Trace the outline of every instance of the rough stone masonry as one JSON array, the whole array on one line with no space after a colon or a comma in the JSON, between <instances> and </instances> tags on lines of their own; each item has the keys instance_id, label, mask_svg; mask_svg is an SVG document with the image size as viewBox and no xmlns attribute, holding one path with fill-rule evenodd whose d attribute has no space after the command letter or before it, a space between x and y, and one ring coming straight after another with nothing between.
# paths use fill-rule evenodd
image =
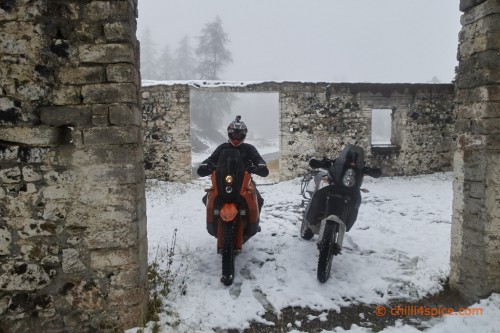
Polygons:
<instances>
[{"instance_id":1,"label":"rough stone masonry","mask_svg":"<svg viewBox=\"0 0 500 333\"><path fill-rule=\"evenodd\" d=\"M457 117L456 130L458 144L454 159L454 195L452 233L450 282L452 287L458 290L467 298L473 300L486 297L493 292L500 293L500 2L496 0L460 0L460 10L464 13L461 18L462 29L459 35L458 66L456 84Z\"/></svg>"},{"instance_id":2,"label":"rough stone masonry","mask_svg":"<svg viewBox=\"0 0 500 333\"><path fill-rule=\"evenodd\" d=\"M107 1L0 0L0 332L98 332L136 326L142 323L147 303L147 247L140 101L139 48L136 36L137 0Z\"/></svg>"},{"instance_id":3,"label":"rough stone masonry","mask_svg":"<svg viewBox=\"0 0 500 333\"><path fill-rule=\"evenodd\" d=\"M190 94L201 92L225 93L274 92L279 94L280 180L297 178L308 170L308 161L312 158L335 157L347 143L356 144L364 148L368 165L382 167L385 176L414 175L451 170L454 144L454 126L456 117L454 107L454 84L408 84L297 82L267 82L253 83L217 82L217 84L192 81L188 83L165 83L142 88L143 127L145 132L145 158L147 178L175 181L187 181L191 180L190 99ZM391 113L391 145L385 147L373 145L371 141L373 109L388 109Z\"/></svg>"}]
</instances>

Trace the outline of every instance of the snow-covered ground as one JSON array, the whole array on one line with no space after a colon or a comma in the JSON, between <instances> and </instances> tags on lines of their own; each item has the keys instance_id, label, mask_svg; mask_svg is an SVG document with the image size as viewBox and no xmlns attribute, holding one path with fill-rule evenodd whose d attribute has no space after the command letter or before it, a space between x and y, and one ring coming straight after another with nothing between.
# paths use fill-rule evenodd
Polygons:
<instances>
[{"instance_id":1,"label":"snow-covered ground","mask_svg":"<svg viewBox=\"0 0 500 333\"><path fill-rule=\"evenodd\" d=\"M211 332L215 329L246 329L251 321L266 322L262 316L267 311L280 312L285 306L306 307L317 310L336 310L354 304L385 305L392 299L414 300L440 292L449 273L450 235L452 208L452 173L440 173L432 175L373 179L365 177L364 185L370 192L363 195L363 201L356 224L346 235L342 254L334 258L332 276L323 285L316 280L317 250L315 240L305 241L298 236L302 211L299 179L273 184L260 177L255 177L265 201L262 217L262 231L245 244L242 252L236 259L236 276L232 286L226 287L219 281L221 270L221 258L216 252L216 240L205 231L205 208L201 201L203 189L210 186L207 178L195 180L187 184L149 181L147 191L148 237L151 261L158 249L167 248L175 235L176 241L173 271L177 273L174 287L165 300L168 310L160 315L160 332ZM433 319L425 332L500 332L500 295L494 294L489 298L474 306L483 308L483 314L474 316L449 316ZM395 326L386 328L381 332L419 332L416 328L400 323ZM371 332L370 328L353 325L348 332ZM291 322L290 331L301 332L299 327ZM340 327L331 327L330 332L347 332ZM152 332L150 323L144 332ZM139 329L131 329L126 333L135 333Z\"/></svg>"}]
</instances>

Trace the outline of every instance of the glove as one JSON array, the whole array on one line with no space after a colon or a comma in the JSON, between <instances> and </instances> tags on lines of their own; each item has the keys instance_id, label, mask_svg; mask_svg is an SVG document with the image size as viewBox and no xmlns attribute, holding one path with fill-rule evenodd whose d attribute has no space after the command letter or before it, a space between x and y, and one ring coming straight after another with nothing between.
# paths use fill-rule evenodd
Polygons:
<instances>
[{"instance_id":1,"label":"glove","mask_svg":"<svg viewBox=\"0 0 500 333\"><path fill-rule=\"evenodd\" d=\"M269 173L269 171L266 164L259 164L256 166L253 164L248 167L247 166L247 171L252 174L255 174L262 177L266 177Z\"/></svg>"},{"instance_id":2,"label":"glove","mask_svg":"<svg viewBox=\"0 0 500 333\"><path fill-rule=\"evenodd\" d=\"M197 174L201 177L207 176L211 174L214 169L214 167L211 163L207 163L203 162L205 163L201 163L197 171Z\"/></svg>"},{"instance_id":3,"label":"glove","mask_svg":"<svg viewBox=\"0 0 500 333\"><path fill-rule=\"evenodd\" d=\"M254 173L258 175L258 176L265 177L269 174L269 171L266 164L259 164L258 163L257 168Z\"/></svg>"},{"instance_id":4,"label":"glove","mask_svg":"<svg viewBox=\"0 0 500 333\"><path fill-rule=\"evenodd\" d=\"M251 165L246 168L247 172L251 173L252 174L256 172L258 168L256 167L258 166L256 166L252 164L253 165Z\"/></svg>"}]
</instances>

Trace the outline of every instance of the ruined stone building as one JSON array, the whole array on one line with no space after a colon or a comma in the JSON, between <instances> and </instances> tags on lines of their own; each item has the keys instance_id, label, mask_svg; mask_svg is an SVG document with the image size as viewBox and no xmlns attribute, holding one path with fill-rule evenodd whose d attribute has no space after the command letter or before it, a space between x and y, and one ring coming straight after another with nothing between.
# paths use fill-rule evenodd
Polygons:
<instances>
[{"instance_id":1,"label":"ruined stone building","mask_svg":"<svg viewBox=\"0 0 500 333\"><path fill-rule=\"evenodd\" d=\"M348 143L360 145L364 148L369 165L381 167L387 176L420 174L452 170L452 153L455 142L454 127L455 120L454 105L454 86L450 84L393 84L337 83L267 82L247 84L243 83L219 83L212 85L198 82L189 84L162 84L142 88L142 104L144 121L146 177L165 180L186 181L191 179L191 151L189 103L190 93L203 91L233 93L258 92L266 93L275 92L279 94L280 163L280 179L287 180L300 176L308 169L308 162L311 157L334 156ZM373 109L387 109L391 114L391 145L376 145L371 142Z\"/></svg>"},{"instance_id":2,"label":"ruined stone building","mask_svg":"<svg viewBox=\"0 0 500 333\"><path fill-rule=\"evenodd\" d=\"M497 0L460 0L462 30L459 35L457 78L455 84L414 84L272 83L209 86L169 85L140 88L139 47L136 37L137 0L30 0L0 0L0 332L93 332L117 330L142 325L147 307L147 246L144 177L181 180L190 173L189 120L189 95L191 90L210 90L226 92L276 92L280 96L280 178L289 180L305 169L309 156L327 154L331 148L347 143L357 143L364 147L371 164L380 166L390 175L405 175L454 170L454 190L450 285L472 301L500 291L500 4ZM372 146L370 116L375 107L391 111L391 144L385 147ZM340 130L350 134L342 138L335 134ZM313 140L318 133L326 140Z\"/></svg>"}]
</instances>

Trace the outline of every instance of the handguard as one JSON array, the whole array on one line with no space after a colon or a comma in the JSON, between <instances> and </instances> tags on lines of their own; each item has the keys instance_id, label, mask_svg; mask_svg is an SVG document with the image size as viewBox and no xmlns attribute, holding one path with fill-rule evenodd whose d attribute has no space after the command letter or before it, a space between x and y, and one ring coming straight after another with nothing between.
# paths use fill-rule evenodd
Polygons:
<instances>
[{"instance_id":1,"label":"handguard","mask_svg":"<svg viewBox=\"0 0 500 333\"><path fill-rule=\"evenodd\" d=\"M378 168L366 167L363 170L363 172L364 174L374 178L378 178L381 177L382 173L381 169Z\"/></svg>"},{"instance_id":2,"label":"handguard","mask_svg":"<svg viewBox=\"0 0 500 333\"><path fill-rule=\"evenodd\" d=\"M204 177L210 175L215 168L212 164L208 163L201 163L197 170L197 174L201 177Z\"/></svg>"},{"instance_id":3,"label":"handguard","mask_svg":"<svg viewBox=\"0 0 500 333\"><path fill-rule=\"evenodd\" d=\"M256 166L252 164L252 165L247 168L247 171L252 174L255 174L262 177L266 177L269 173L269 171L266 164L259 164Z\"/></svg>"},{"instance_id":4,"label":"handguard","mask_svg":"<svg viewBox=\"0 0 500 333\"><path fill-rule=\"evenodd\" d=\"M333 164L333 160L327 159L329 158L324 157L322 160L314 159L314 158L309 161L309 166L314 169L323 168L323 169L327 169Z\"/></svg>"}]
</instances>

